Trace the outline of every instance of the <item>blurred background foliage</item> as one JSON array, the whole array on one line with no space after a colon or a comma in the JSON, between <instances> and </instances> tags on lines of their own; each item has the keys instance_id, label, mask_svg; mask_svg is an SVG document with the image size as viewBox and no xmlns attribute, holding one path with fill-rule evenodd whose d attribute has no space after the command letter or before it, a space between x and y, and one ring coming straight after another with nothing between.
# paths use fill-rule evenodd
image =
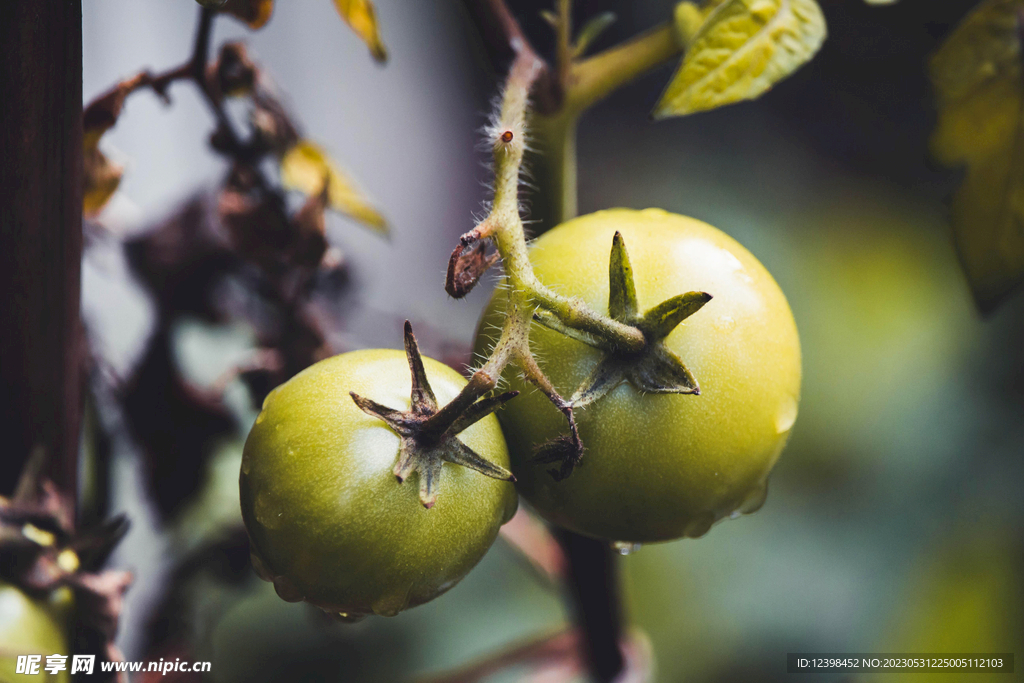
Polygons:
<instances>
[{"instance_id":1,"label":"blurred background foliage","mask_svg":"<svg viewBox=\"0 0 1024 683\"><path fill-rule=\"evenodd\" d=\"M704 538L646 547L622 560L628 615L653 643L659 681L784 681L786 652L1018 652L1024 642L1024 297L1019 293L985 320L976 311L952 246L946 201L960 177L928 163L928 139L936 118L926 75L927 58L974 3L967 0L875 6L843 0L822 0L831 35L816 59L758 101L652 125L647 117L672 69L668 66L617 93L584 116L579 131L581 213L613 206L662 208L706 220L741 241L772 271L792 304L804 350L804 393L793 436L772 478L768 502L758 514L718 526ZM327 240L346 254L348 289L317 300L334 324L327 336L336 349L399 345L401 320L411 317L429 356L463 359L488 288L451 303L441 288L448 253L485 196L475 137L496 87L457 2L378 0L377 7L390 62L379 68L340 23L329 3L281 3L267 28L255 34L229 19L218 22L214 42L243 38L315 138L349 168L392 226L389 243L336 215L328 215ZM560 596L500 541L469 578L441 599L393 619L374 618L357 625L332 624L306 605L284 603L249 571L247 551L238 534L237 472L243 438L255 415L244 384L234 380L224 395L236 427L218 437L195 496L167 520L150 507L137 446L116 412L98 396L93 427L108 435L106 453L91 452L114 463L109 508L128 512L135 523L113 564L136 569L119 640L129 661L184 638L197 660L211 660L213 681L392 681L440 672L567 623ZM129 170L90 240L83 276L84 316L103 366L125 376L137 361L155 324L154 303L128 267L120 244L165 220L187 197L217 184L224 165L205 145L210 119L197 95L182 86L171 90L174 108L139 94L104 140L104 152ZM141 67L164 68L187 56L196 9L193 3L92 0L84 4L85 100ZM185 319L170 334L174 363L195 386L209 387L256 346L252 328ZM599 51L671 16L673 2L578 0L579 18L614 10L620 19L594 44ZM545 1L510 1L537 47L551 47L552 34L539 15Z\"/></svg>"}]
</instances>

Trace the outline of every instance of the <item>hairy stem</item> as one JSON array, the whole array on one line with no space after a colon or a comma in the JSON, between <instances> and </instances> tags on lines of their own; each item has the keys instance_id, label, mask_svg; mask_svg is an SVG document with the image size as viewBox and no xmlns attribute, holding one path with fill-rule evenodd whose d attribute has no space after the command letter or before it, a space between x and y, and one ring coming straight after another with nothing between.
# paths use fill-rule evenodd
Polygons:
<instances>
[{"instance_id":1,"label":"hairy stem","mask_svg":"<svg viewBox=\"0 0 1024 683\"><path fill-rule=\"evenodd\" d=\"M571 31L571 0L556 0L557 61L555 74L535 53L502 0L466 0L465 4L484 37L497 69L505 57L514 56L497 117L488 131L494 155L494 196L490 215L463 238L462 247L490 238L502 258L507 283L505 317L498 342L461 395L443 409L463 410L495 386L504 368L513 362L567 418L577 458L583 455L571 403L561 397L538 365L529 348L529 334L534 314L540 307L555 317L565 328L588 334L623 352L641 352L647 342L639 328L619 322L590 309L583 301L555 293L537 279L530 264L518 193L528 124L532 143L538 150L538 179L541 185L542 217L547 228L577 215L576 156L576 126L582 112L617 88L658 65L677 56L686 47L673 23L666 24L587 60L575 61ZM622 621L614 557L608 545L565 532L559 538L569 558L577 618L584 636L584 648L592 675L601 682L614 680L625 667L621 651ZM532 93L535 109L530 113L527 104Z\"/></svg>"}]
</instances>

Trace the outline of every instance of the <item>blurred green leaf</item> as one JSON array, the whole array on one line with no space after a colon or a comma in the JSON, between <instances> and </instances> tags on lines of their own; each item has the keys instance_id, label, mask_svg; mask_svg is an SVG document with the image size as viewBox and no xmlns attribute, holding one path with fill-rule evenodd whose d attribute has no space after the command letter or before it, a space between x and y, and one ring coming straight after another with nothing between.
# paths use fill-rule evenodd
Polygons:
<instances>
[{"instance_id":1,"label":"blurred green leaf","mask_svg":"<svg viewBox=\"0 0 1024 683\"><path fill-rule=\"evenodd\" d=\"M966 178L952 200L952 219L956 246L979 308L989 311L1024 280L1024 113L1024 75L1021 68L1021 14L1024 4L1021 0L989 0L978 7L958 26L930 61L930 72L940 116L932 140L932 154L945 166L967 166Z\"/></svg>"},{"instance_id":2,"label":"blurred green leaf","mask_svg":"<svg viewBox=\"0 0 1024 683\"><path fill-rule=\"evenodd\" d=\"M334 209L351 217L378 232L387 235L388 229L386 220L366 199L344 171L333 162L320 147L306 140L300 140L282 156L280 164L282 182L287 188L301 191L308 195L316 195L323 191L325 179L328 183L328 194L330 206Z\"/></svg>"},{"instance_id":3,"label":"blurred green leaf","mask_svg":"<svg viewBox=\"0 0 1024 683\"><path fill-rule=\"evenodd\" d=\"M604 12L589 20L578 33L573 51L574 56L580 56L584 54L589 46L610 26L616 21L617 17L615 13L611 12Z\"/></svg>"},{"instance_id":4,"label":"blurred green leaf","mask_svg":"<svg viewBox=\"0 0 1024 683\"><path fill-rule=\"evenodd\" d=\"M340 15L359 37L367 44L375 60L383 63L387 58L387 53L379 32L379 26L374 5L367 0L333 0Z\"/></svg>"},{"instance_id":5,"label":"blurred green leaf","mask_svg":"<svg viewBox=\"0 0 1024 683\"><path fill-rule=\"evenodd\" d=\"M688 46L702 27L707 16L713 8L713 6L701 7L693 2L685 1L677 4L674 11L674 20L676 31L680 45Z\"/></svg>"},{"instance_id":6,"label":"blurred green leaf","mask_svg":"<svg viewBox=\"0 0 1024 683\"><path fill-rule=\"evenodd\" d=\"M681 65L653 112L656 118L689 114L760 96L811 58L820 47L827 33L824 18L815 0L727 0L713 9L690 44Z\"/></svg>"},{"instance_id":7,"label":"blurred green leaf","mask_svg":"<svg viewBox=\"0 0 1024 683\"><path fill-rule=\"evenodd\" d=\"M987 527L953 535L939 548L923 557L913 573L913 585L894 608L892 632L884 633L882 646L905 652L1012 652L1021 642L1021 602L1019 598L1019 581L1022 554L1018 535L1014 531ZM966 674L953 672L929 675L928 681L959 682L967 679L981 681L1000 681L1005 677L998 674ZM889 683L901 683L920 680L920 674L905 672L885 677Z\"/></svg>"}]
</instances>

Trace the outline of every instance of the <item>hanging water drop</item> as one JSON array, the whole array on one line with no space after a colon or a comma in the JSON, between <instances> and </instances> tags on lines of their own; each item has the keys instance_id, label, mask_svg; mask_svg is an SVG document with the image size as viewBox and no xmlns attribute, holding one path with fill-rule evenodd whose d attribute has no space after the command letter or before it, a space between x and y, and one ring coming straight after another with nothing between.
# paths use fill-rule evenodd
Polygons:
<instances>
[{"instance_id":1,"label":"hanging water drop","mask_svg":"<svg viewBox=\"0 0 1024 683\"><path fill-rule=\"evenodd\" d=\"M764 504L766 500L768 491L767 480L759 486L744 500L739 509L742 514L751 514L759 510Z\"/></svg>"},{"instance_id":2,"label":"hanging water drop","mask_svg":"<svg viewBox=\"0 0 1024 683\"><path fill-rule=\"evenodd\" d=\"M642 544L629 542L617 541L612 543L612 547L619 555L626 556L634 553L640 549Z\"/></svg>"},{"instance_id":3,"label":"hanging water drop","mask_svg":"<svg viewBox=\"0 0 1024 683\"><path fill-rule=\"evenodd\" d=\"M333 613L326 612L336 620L345 623L356 623L362 621L368 615L342 612Z\"/></svg>"}]
</instances>

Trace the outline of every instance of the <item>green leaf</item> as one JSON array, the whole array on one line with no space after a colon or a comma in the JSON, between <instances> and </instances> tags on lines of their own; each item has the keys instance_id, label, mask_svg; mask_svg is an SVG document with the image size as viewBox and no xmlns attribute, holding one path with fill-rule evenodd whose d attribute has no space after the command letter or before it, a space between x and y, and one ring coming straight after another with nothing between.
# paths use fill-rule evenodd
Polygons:
<instances>
[{"instance_id":1,"label":"green leaf","mask_svg":"<svg viewBox=\"0 0 1024 683\"><path fill-rule=\"evenodd\" d=\"M388 230L387 222L356 188L349 176L336 165L319 146L306 140L301 140L282 155L280 162L281 179L286 188L298 190L308 195L315 195L322 191L326 179L329 184L328 191L330 205L333 209L350 216L376 231L386 234Z\"/></svg>"},{"instance_id":2,"label":"green leaf","mask_svg":"<svg viewBox=\"0 0 1024 683\"><path fill-rule=\"evenodd\" d=\"M747 99L755 99L809 60L819 49L827 33L824 18L815 0L726 0L712 11L693 39L680 66L654 111L655 118L683 115L708 110Z\"/></svg>"},{"instance_id":3,"label":"green leaf","mask_svg":"<svg viewBox=\"0 0 1024 683\"><path fill-rule=\"evenodd\" d=\"M951 212L955 244L979 308L989 312L1024 280L1024 101L1024 76L1021 65L1021 13L1024 9L1024 0L989 0L977 7L951 35L930 61L930 72L940 116L931 141L933 157L945 166L966 166L966 178L953 197Z\"/></svg>"}]
</instances>

